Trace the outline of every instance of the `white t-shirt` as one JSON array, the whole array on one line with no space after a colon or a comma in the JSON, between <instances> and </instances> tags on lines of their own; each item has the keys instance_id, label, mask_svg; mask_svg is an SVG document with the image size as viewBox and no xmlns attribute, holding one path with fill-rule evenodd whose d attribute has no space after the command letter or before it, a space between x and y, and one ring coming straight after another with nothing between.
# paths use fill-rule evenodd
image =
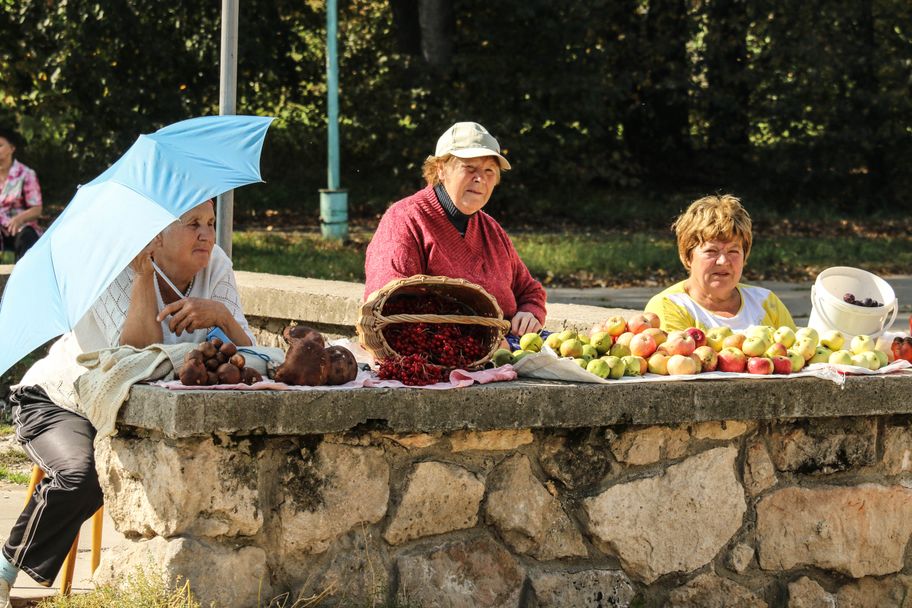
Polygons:
<instances>
[{"instance_id":1,"label":"white t-shirt","mask_svg":"<svg viewBox=\"0 0 912 608\"><path fill-rule=\"evenodd\" d=\"M70 410L77 409L75 380L87 370L76 362L76 357L82 353L119 346L121 333L130 302L134 273L128 266L118 276L71 331L60 337L51 347L47 356L37 362L26 372L18 386L41 386L54 403ZM195 276L188 297L211 299L223 303L247 335L255 342L241 308L231 261L221 248L214 246L208 265ZM171 344L203 341L208 333L208 328L176 336L168 327L169 318L162 321L163 344ZM159 312L165 306L156 281L154 281Z\"/></svg>"}]
</instances>

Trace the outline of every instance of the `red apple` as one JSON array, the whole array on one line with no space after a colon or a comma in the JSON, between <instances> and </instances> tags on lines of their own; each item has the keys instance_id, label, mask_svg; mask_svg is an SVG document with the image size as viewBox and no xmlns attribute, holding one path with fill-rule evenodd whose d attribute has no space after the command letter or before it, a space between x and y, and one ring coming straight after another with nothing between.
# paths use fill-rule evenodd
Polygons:
<instances>
[{"instance_id":1,"label":"red apple","mask_svg":"<svg viewBox=\"0 0 912 608\"><path fill-rule=\"evenodd\" d=\"M650 323L651 327L656 328L660 328L661 324L661 319L656 313L647 311L643 313L644 318ZM910 319L910 326L912 326L912 319Z\"/></svg>"},{"instance_id":2,"label":"red apple","mask_svg":"<svg viewBox=\"0 0 912 608\"><path fill-rule=\"evenodd\" d=\"M608 332L612 337L616 337L627 331L626 320L620 316L613 316L610 317L602 323L602 330Z\"/></svg>"},{"instance_id":3,"label":"red apple","mask_svg":"<svg viewBox=\"0 0 912 608\"><path fill-rule=\"evenodd\" d=\"M632 332L628 331L619 335L615 340L615 344L618 344L629 347L629 343L635 334Z\"/></svg>"},{"instance_id":4,"label":"red apple","mask_svg":"<svg viewBox=\"0 0 912 608\"><path fill-rule=\"evenodd\" d=\"M647 362L648 372L660 375L668 375L667 364L670 358L668 355L656 351L652 356L650 356Z\"/></svg>"},{"instance_id":5,"label":"red apple","mask_svg":"<svg viewBox=\"0 0 912 608\"><path fill-rule=\"evenodd\" d=\"M745 371L747 359L743 352L736 348L732 347L725 347L718 353L718 371L737 373L742 373Z\"/></svg>"},{"instance_id":6,"label":"red apple","mask_svg":"<svg viewBox=\"0 0 912 608\"><path fill-rule=\"evenodd\" d=\"M706 344L706 338L705 333L700 329L695 327L691 327L684 330L694 341L697 348Z\"/></svg>"},{"instance_id":7,"label":"red apple","mask_svg":"<svg viewBox=\"0 0 912 608\"><path fill-rule=\"evenodd\" d=\"M678 354L688 356L694 352L696 345L692 337L688 334L684 332L675 332L669 335L668 339L664 344L667 351L672 355Z\"/></svg>"},{"instance_id":8,"label":"red apple","mask_svg":"<svg viewBox=\"0 0 912 608\"><path fill-rule=\"evenodd\" d=\"M654 339L649 334L643 333L638 333L632 337L628 346L632 355L648 358L656 351L657 345Z\"/></svg>"},{"instance_id":9,"label":"red apple","mask_svg":"<svg viewBox=\"0 0 912 608\"><path fill-rule=\"evenodd\" d=\"M787 356L781 356L777 355L772 358L773 368L773 373L787 375L792 373L792 360Z\"/></svg>"},{"instance_id":10,"label":"red apple","mask_svg":"<svg viewBox=\"0 0 912 608\"><path fill-rule=\"evenodd\" d=\"M773 361L765 357L756 356L754 357L750 357L747 361L747 372L752 374L763 375L768 375L772 374L774 370Z\"/></svg>"},{"instance_id":11,"label":"red apple","mask_svg":"<svg viewBox=\"0 0 912 608\"><path fill-rule=\"evenodd\" d=\"M745 334L739 333L735 333L730 335L723 338L722 343L723 348L727 347L731 347L740 350L746 338Z\"/></svg>"},{"instance_id":12,"label":"red apple","mask_svg":"<svg viewBox=\"0 0 912 608\"><path fill-rule=\"evenodd\" d=\"M637 313L627 319L627 327L629 331L635 334L641 333L646 329L652 327L651 323L646 319L643 313Z\"/></svg>"},{"instance_id":13,"label":"red apple","mask_svg":"<svg viewBox=\"0 0 912 608\"><path fill-rule=\"evenodd\" d=\"M657 345L660 345L666 341L668 336L664 331L656 327L651 327L646 329L643 333L652 337Z\"/></svg>"},{"instance_id":14,"label":"red apple","mask_svg":"<svg viewBox=\"0 0 912 608\"><path fill-rule=\"evenodd\" d=\"M718 353L711 347L707 345L703 345L696 348L693 354L698 357L701 363L701 372L711 372L716 370L718 366Z\"/></svg>"}]
</instances>

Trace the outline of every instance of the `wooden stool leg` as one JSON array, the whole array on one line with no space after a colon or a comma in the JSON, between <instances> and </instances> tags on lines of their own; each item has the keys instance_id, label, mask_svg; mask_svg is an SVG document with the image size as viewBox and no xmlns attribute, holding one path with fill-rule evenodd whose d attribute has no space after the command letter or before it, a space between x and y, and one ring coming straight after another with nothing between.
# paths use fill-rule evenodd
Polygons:
<instances>
[{"instance_id":1,"label":"wooden stool leg","mask_svg":"<svg viewBox=\"0 0 912 608\"><path fill-rule=\"evenodd\" d=\"M103 505L97 510L92 519L92 527L93 533L92 540L91 563L91 574L95 572L99 564L101 555L102 536L104 509Z\"/></svg>"},{"instance_id":2,"label":"wooden stool leg","mask_svg":"<svg viewBox=\"0 0 912 608\"><path fill-rule=\"evenodd\" d=\"M27 490L25 503L26 505L34 493L37 486L44 477L45 473L38 465L34 465L30 476L29 485Z\"/></svg>"},{"instance_id":3,"label":"wooden stool leg","mask_svg":"<svg viewBox=\"0 0 912 608\"><path fill-rule=\"evenodd\" d=\"M71 591L76 559L78 550L79 534L77 534L62 567L62 577L59 591L59 595L70 595Z\"/></svg>"}]
</instances>

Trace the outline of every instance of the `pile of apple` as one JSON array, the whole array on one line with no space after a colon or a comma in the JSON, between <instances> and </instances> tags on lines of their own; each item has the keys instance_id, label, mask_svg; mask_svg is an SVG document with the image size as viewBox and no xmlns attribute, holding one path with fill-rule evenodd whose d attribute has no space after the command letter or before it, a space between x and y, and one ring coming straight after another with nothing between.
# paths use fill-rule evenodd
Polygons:
<instances>
[{"instance_id":1,"label":"pile of apple","mask_svg":"<svg viewBox=\"0 0 912 608\"><path fill-rule=\"evenodd\" d=\"M626 319L614 316L592 327L589 334L570 330L552 334L544 341L536 333L522 336L519 351L498 350L492 357L495 364L514 362L546 345L561 356L571 358L581 367L601 378L617 378L652 373L662 375L688 375L714 371L759 374L788 374L799 371L810 363L850 365L876 370L894 360L889 346L879 345L868 335L854 336L849 342L840 331L827 331L821 337L815 329L806 327L794 331L788 327L757 326L743 332L736 332L727 327L714 328L705 332L695 327L667 333L660 329L659 316L645 311Z\"/></svg>"}]
</instances>

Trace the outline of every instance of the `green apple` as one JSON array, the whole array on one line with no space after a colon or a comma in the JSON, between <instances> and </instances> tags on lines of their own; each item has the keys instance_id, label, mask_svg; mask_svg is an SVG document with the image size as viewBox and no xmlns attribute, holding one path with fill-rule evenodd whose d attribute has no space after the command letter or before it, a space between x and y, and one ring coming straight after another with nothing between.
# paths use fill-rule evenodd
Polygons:
<instances>
[{"instance_id":1,"label":"green apple","mask_svg":"<svg viewBox=\"0 0 912 608\"><path fill-rule=\"evenodd\" d=\"M623 361L618 357L608 355L600 358L608 364L610 369L609 378L612 379L620 379L624 374L626 367Z\"/></svg>"},{"instance_id":2,"label":"green apple","mask_svg":"<svg viewBox=\"0 0 912 608\"><path fill-rule=\"evenodd\" d=\"M492 357L492 361L494 365L498 367L504 365L513 363L514 360L513 355L509 350L505 349L498 349L493 353Z\"/></svg>"},{"instance_id":3,"label":"green apple","mask_svg":"<svg viewBox=\"0 0 912 608\"><path fill-rule=\"evenodd\" d=\"M775 331L773 335L774 342L782 343L787 349L791 348L794 343L797 339L793 330L787 326L782 326Z\"/></svg>"},{"instance_id":4,"label":"green apple","mask_svg":"<svg viewBox=\"0 0 912 608\"><path fill-rule=\"evenodd\" d=\"M590 337L590 344L595 347L600 355L605 354L609 352L613 341L611 336L609 333L602 331L593 333Z\"/></svg>"},{"instance_id":5,"label":"green apple","mask_svg":"<svg viewBox=\"0 0 912 608\"><path fill-rule=\"evenodd\" d=\"M630 355L621 357L621 360L624 364L625 367L624 376L638 376L642 375L642 364L646 361L641 357Z\"/></svg>"},{"instance_id":6,"label":"green apple","mask_svg":"<svg viewBox=\"0 0 912 608\"><path fill-rule=\"evenodd\" d=\"M866 351L856 356L860 356L870 370L875 371L879 369L882 366L880 358L877 354L878 351Z\"/></svg>"},{"instance_id":7,"label":"green apple","mask_svg":"<svg viewBox=\"0 0 912 608\"><path fill-rule=\"evenodd\" d=\"M772 343L774 332L773 328L769 326L752 326L745 332L746 338L757 337L763 337L767 342Z\"/></svg>"},{"instance_id":8,"label":"green apple","mask_svg":"<svg viewBox=\"0 0 912 608\"><path fill-rule=\"evenodd\" d=\"M806 361L802 354L794 350L790 349L786 352L788 357L792 363L792 372L794 373L799 371L806 365Z\"/></svg>"},{"instance_id":9,"label":"green apple","mask_svg":"<svg viewBox=\"0 0 912 608\"><path fill-rule=\"evenodd\" d=\"M521 349L533 352L540 352L543 345L543 341L540 335L537 333L531 332L533 333L527 333L522 336L519 341L519 345Z\"/></svg>"},{"instance_id":10,"label":"green apple","mask_svg":"<svg viewBox=\"0 0 912 608\"><path fill-rule=\"evenodd\" d=\"M818 332L814 328L808 327L801 327L796 332L796 338L800 338L806 336L810 338L813 342L815 347L819 342L819 336Z\"/></svg>"},{"instance_id":11,"label":"green apple","mask_svg":"<svg viewBox=\"0 0 912 608\"><path fill-rule=\"evenodd\" d=\"M718 353L723 347L723 340L728 336L733 334L732 328L725 326L721 326L708 329L705 333L706 343Z\"/></svg>"},{"instance_id":12,"label":"green apple","mask_svg":"<svg viewBox=\"0 0 912 608\"><path fill-rule=\"evenodd\" d=\"M578 333L574 330L570 329L566 329L559 333L559 337L562 342L569 340L578 338Z\"/></svg>"},{"instance_id":13,"label":"green apple","mask_svg":"<svg viewBox=\"0 0 912 608\"><path fill-rule=\"evenodd\" d=\"M566 357L577 358L581 356L583 351L583 344L577 338L572 338L562 342L559 351L562 357Z\"/></svg>"},{"instance_id":14,"label":"green apple","mask_svg":"<svg viewBox=\"0 0 912 608\"><path fill-rule=\"evenodd\" d=\"M608 377L611 369L609 364L603 359L593 359L587 364L586 369L588 371L599 377L604 379Z\"/></svg>"},{"instance_id":15,"label":"green apple","mask_svg":"<svg viewBox=\"0 0 912 608\"><path fill-rule=\"evenodd\" d=\"M558 333L551 333L547 338L544 343L547 346L556 352L559 350L560 344L563 342Z\"/></svg>"},{"instance_id":16,"label":"green apple","mask_svg":"<svg viewBox=\"0 0 912 608\"><path fill-rule=\"evenodd\" d=\"M572 360L583 369L587 369L587 364L588 366L589 361L583 358L576 358Z\"/></svg>"},{"instance_id":17,"label":"green apple","mask_svg":"<svg viewBox=\"0 0 912 608\"><path fill-rule=\"evenodd\" d=\"M529 351L527 351L520 349L512 352L513 360L514 364L519 361L526 356L533 354Z\"/></svg>"},{"instance_id":18,"label":"green apple","mask_svg":"<svg viewBox=\"0 0 912 608\"><path fill-rule=\"evenodd\" d=\"M806 361L812 358L815 354L815 347L818 345L808 336L802 336L804 337L797 338L791 349L800 354L804 357Z\"/></svg>"},{"instance_id":19,"label":"green apple","mask_svg":"<svg viewBox=\"0 0 912 608\"><path fill-rule=\"evenodd\" d=\"M817 346L814 351L814 353L811 358L807 362L808 364L817 363L829 363L829 359L833 352L829 349L823 346Z\"/></svg>"},{"instance_id":20,"label":"green apple","mask_svg":"<svg viewBox=\"0 0 912 608\"><path fill-rule=\"evenodd\" d=\"M577 339L579 339L584 345L589 344L590 344L590 336L587 334L583 333L579 333Z\"/></svg>"},{"instance_id":21,"label":"green apple","mask_svg":"<svg viewBox=\"0 0 912 608\"><path fill-rule=\"evenodd\" d=\"M883 367L889 364L889 357L887 353L879 349L876 349L873 351L876 357L877 356L880 363L879 367Z\"/></svg>"},{"instance_id":22,"label":"green apple","mask_svg":"<svg viewBox=\"0 0 912 608\"><path fill-rule=\"evenodd\" d=\"M851 353L858 354L874 350L875 344L874 340L868 335L861 334L853 337L850 344Z\"/></svg>"},{"instance_id":23,"label":"green apple","mask_svg":"<svg viewBox=\"0 0 912 608\"><path fill-rule=\"evenodd\" d=\"M584 344L582 348L582 352L581 357L589 361L590 361L599 357L599 354L596 348L590 344Z\"/></svg>"},{"instance_id":24,"label":"green apple","mask_svg":"<svg viewBox=\"0 0 912 608\"><path fill-rule=\"evenodd\" d=\"M771 341L767 340L763 335L751 335L745 339L741 349L748 357L762 356L771 345Z\"/></svg>"},{"instance_id":25,"label":"green apple","mask_svg":"<svg viewBox=\"0 0 912 608\"><path fill-rule=\"evenodd\" d=\"M820 337L819 343L833 351L840 350L843 346L845 341L845 337L839 330L827 330Z\"/></svg>"},{"instance_id":26,"label":"green apple","mask_svg":"<svg viewBox=\"0 0 912 608\"><path fill-rule=\"evenodd\" d=\"M610 349L609 354L618 358L630 355L631 353L628 345L624 344L614 343Z\"/></svg>"},{"instance_id":27,"label":"green apple","mask_svg":"<svg viewBox=\"0 0 912 608\"><path fill-rule=\"evenodd\" d=\"M855 363L852 359L852 353L847 350L836 350L830 355L828 362L835 365L855 365Z\"/></svg>"}]
</instances>

